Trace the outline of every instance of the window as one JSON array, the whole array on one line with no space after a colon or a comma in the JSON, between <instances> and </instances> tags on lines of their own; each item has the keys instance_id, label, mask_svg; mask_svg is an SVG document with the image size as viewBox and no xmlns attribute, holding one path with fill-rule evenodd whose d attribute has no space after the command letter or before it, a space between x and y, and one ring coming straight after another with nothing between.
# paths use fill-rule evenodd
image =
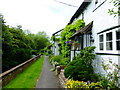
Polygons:
<instances>
[{"instance_id":1,"label":"window","mask_svg":"<svg viewBox=\"0 0 120 90\"><path fill-rule=\"evenodd\" d=\"M95 7L93 11L93 12L103 4L106 3L104 2L108 0L95 0Z\"/></svg>"},{"instance_id":2,"label":"window","mask_svg":"<svg viewBox=\"0 0 120 90\"><path fill-rule=\"evenodd\" d=\"M98 2L98 0L96 0L95 3L96 5Z\"/></svg>"},{"instance_id":3,"label":"window","mask_svg":"<svg viewBox=\"0 0 120 90\"><path fill-rule=\"evenodd\" d=\"M82 35L78 38L80 38L80 40L79 43L80 41L79 49L83 49L83 35Z\"/></svg>"},{"instance_id":4,"label":"window","mask_svg":"<svg viewBox=\"0 0 120 90\"><path fill-rule=\"evenodd\" d=\"M96 0L95 3L95 8L99 6L100 4L99 0Z\"/></svg>"},{"instance_id":5,"label":"window","mask_svg":"<svg viewBox=\"0 0 120 90\"><path fill-rule=\"evenodd\" d=\"M104 41L103 34L99 36L99 49L102 50L104 49Z\"/></svg>"},{"instance_id":6,"label":"window","mask_svg":"<svg viewBox=\"0 0 120 90\"><path fill-rule=\"evenodd\" d=\"M116 31L116 49L119 50L120 50L120 30Z\"/></svg>"},{"instance_id":7,"label":"window","mask_svg":"<svg viewBox=\"0 0 120 90\"><path fill-rule=\"evenodd\" d=\"M110 33L106 33L106 49L108 50L112 50L113 46L112 48L112 32L108 32Z\"/></svg>"},{"instance_id":8,"label":"window","mask_svg":"<svg viewBox=\"0 0 120 90\"><path fill-rule=\"evenodd\" d=\"M120 29L115 29L107 31L106 31L99 33L98 34L98 51L101 53L111 53L118 54L119 52L117 51L120 51Z\"/></svg>"},{"instance_id":9,"label":"window","mask_svg":"<svg viewBox=\"0 0 120 90\"><path fill-rule=\"evenodd\" d=\"M105 2L107 0L95 0L95 5L99 5Z\"/></svg>"}]
</instances>

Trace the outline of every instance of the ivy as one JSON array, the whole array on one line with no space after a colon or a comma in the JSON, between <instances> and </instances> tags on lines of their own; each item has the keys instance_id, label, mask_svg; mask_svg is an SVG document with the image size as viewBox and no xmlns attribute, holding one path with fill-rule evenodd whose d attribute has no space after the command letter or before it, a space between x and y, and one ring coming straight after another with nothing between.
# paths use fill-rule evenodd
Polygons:
<instances>
[{"instance_id":1,"label":"ivy","mask_svg":"<svg viewBox=\"0 0 120 90\"><path fill-rule=\"evenodd\" d=\"M77 21L72 24L66 26L60 35L60 40L61 48L60 46L61 52L62 53L64 57L66 57L70 55L70 46L65 42L70 41L69 39L75 32L79 30L85 26L85 22L81 19L78 19Z\"/></svg>"},{"instance_id":2,"label":"ivy","mask_svg":"<svg viewBox=\"0 0 120 90\"><path fill-rule=\"evenodd\" d=\"M52 36L51 39L53 41L55 41L55 36Z\"/></svg>"},{"instance_id":3,"label":"ivy","mask_svg":"<svg viewBox=\"0 0 120 90\"><path fill-rule=\"evenodd\" d=\"M51 38L52 41L59 41L61 39L59 38L58 37L53 35Z\"/></svg>"}]
</instances>

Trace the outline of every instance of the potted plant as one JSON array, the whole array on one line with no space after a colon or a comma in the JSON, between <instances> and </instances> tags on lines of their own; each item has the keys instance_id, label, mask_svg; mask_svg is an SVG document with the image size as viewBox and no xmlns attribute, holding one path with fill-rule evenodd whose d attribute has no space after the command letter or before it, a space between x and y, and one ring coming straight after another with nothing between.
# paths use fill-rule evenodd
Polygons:
<instances>
[{"instance_id":1,"label":"potted plant","mask_svg":"<svg viewBox=\"0 0 120 90\"><path fill-rule=\"evenodd\" d=\"M76 40L73 44L75 50L79 45L79 42L77 41Z\"/></svg>"}]
</instances>

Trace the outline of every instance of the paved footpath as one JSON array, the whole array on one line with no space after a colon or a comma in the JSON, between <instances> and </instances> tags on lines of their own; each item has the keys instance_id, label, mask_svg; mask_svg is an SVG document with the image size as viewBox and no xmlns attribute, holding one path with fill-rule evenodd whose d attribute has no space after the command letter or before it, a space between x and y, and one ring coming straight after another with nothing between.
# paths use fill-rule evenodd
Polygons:
<instances>
[{"instance_id":1,"label":"paved footpath","mask_svg":"<svg viewBox=\"0 0 120 90\"><path fill-rule=\"evenodd\" d=\"M44 61L44 63L41 75L37 83L36 88L60 88L60 85L58 77L55 75L55 72L51 72L50 70L52 67L49 62L48 59L49 59L48 56L45 56Z\"/></svg>"}]
</instances>

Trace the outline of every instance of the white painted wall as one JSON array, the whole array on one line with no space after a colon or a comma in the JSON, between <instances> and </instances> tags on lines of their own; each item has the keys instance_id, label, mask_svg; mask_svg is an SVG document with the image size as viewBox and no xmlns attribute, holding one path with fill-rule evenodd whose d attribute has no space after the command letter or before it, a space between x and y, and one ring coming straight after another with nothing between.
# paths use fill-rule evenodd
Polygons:
<instances>
[{"instance_id":1,"label":"white painted wall","mask_svg":"<svg viewBox=\"0 0 120 90\"><path fill-rule=\"evenodd\" d=\"M97 48L96 47L95 52L98 52L96 53L101 52L98 49L98 37L97 33L105 30L106 29L111 28L109 27L117 26L118 24L118 17L110 16L108 12L108 9L114 8L113 7L112 3L110 3L110 0L108 0L98 8L95 5L95 0L92 0L92 1L89 6L85 9L83 13L84 13L84 20L86 24L86 25L90 23L92 20L93 22L92 35L94 39L94 43L92 43L92 46L96 46ZM96 73L100 73L105 74L104 70L102 68L101 63L103 60L104 58L105 64L108 64L107 60L111 59L112 61L113 62L118 64L118 60L120 63L119 59L120 61L120 55L119 57L114 55L97 55L95 60L93 62L93 66L95 67L95 71ZM111 53L118 54L118 51L112 50L114 51L109 52ZM86 44L85 38L84 36L84 48ZM78 18L78 19L82 19L82 15L81 14ZM72 57L73 59L73 55L71 55ZM114 36L113 36L114 38L116 37ZM70 53L73 54L73 53L74 52ZM113 48L115 48L114 46ZM105 51L104 53L106 53Z\"/></svg>"},{"instance_id":2,"label":"white painted wall","mask_svg":"<svg viewBox=\"0 0 120 90\"><path fill-rule=\"evenodd\" d=\"M74 57L74 52L75 54L76 56L77 54L81 52L79 51L75 51L75 53L72 49L71 54L70 61L72 61Z\"/></svg>"},{"instance_id":3,"label":"white painted wall","mask_svg":"<svg viewBox=\"0 0 120 90\"><path fill-rule=\"evenodd\" d=\"M54 47L54 53L55 57L57 55L59 55L59 50L58 52L59 48L58 44L60 44L56 41L55 41L54 45L55 49Z\"/></svg>"},{"instance_id":4,"label":"white painted wall","mask_svg":"<svg viewBox=\"0 0 120 90\"><path fill-rule=\"evenodd\" d=\"M70 61L72 61L74 56L74 51L71 51Z\"/></svg>"},{"instance_id":5,"label":"white painted wall","mask_svg":"<svg viewBox=\"0 0 120 90\"><path fill-rule=\"evenodd\" d=\"M107 12L109 11L107 10L113 8L113 7L112 3L108 3L111 1L108 0L96 10L93 12L93 15L94 19L93 17L94 23L94 28L98 30L94 31L97 33L101 31L111 27L114 26L118 25L118 17L110 16Z\"/></svg>"},{"instance_id":6,"label":"white painted wall","mask_svg":"<svg viewBox=\"0 0 120 90\"><path fill-rule=\"evenodd\" d=\"M110 69L109 68L107 72L115 70L114 69L114 68L110 62L109 64L109 60L111 60L113 64L116 63L114 64L118 64L120 56L118 57L119 56L107 55L97 55L95 60L93 61L94 63L93 62L94 69L96 73L105 74L106 76L106 73L102 67L101 65L103 61L105 64L105 65L108 64L111 66Z\"/></svg>"}]
</instances>

